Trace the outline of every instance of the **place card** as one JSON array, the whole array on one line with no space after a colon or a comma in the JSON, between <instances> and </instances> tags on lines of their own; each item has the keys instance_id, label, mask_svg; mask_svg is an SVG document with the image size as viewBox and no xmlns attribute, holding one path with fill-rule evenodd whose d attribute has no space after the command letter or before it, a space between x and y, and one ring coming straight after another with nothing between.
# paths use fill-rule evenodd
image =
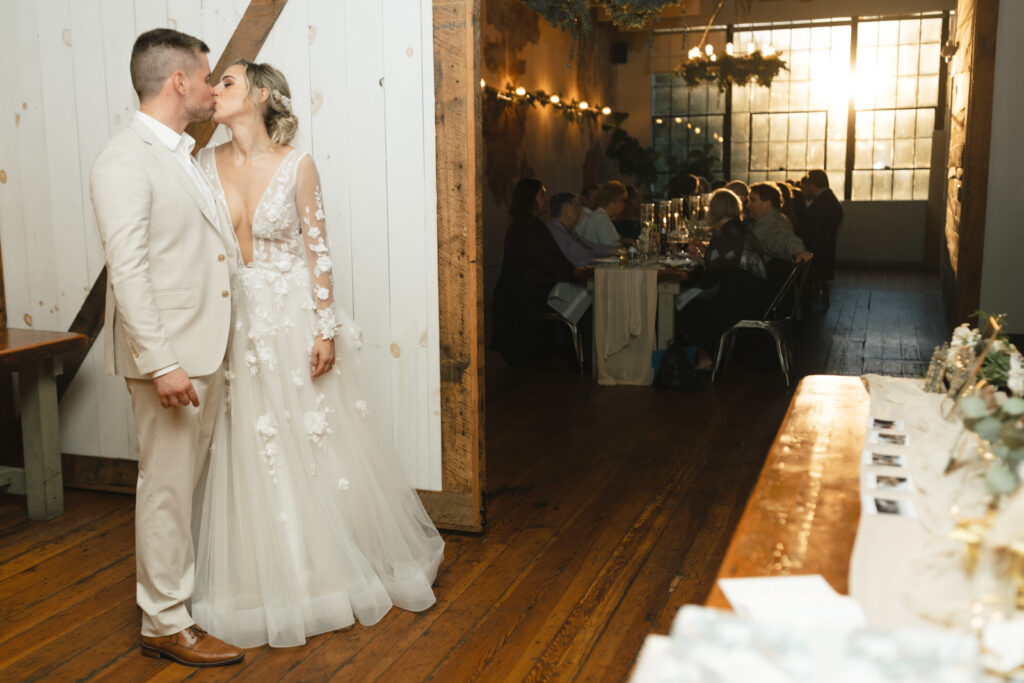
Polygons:
<instances>
[{"instance_id":1,"label":"place card","mask_svg":"<svg viewBox=\"0 0 1024 683\"><path fill-rule=\"evenodd\" d=\"M865 449L862 453L862 464L869 466L878 466L904 468L906 464L904 456L900 454L894 454L878 452L871 449Z\"/></svg>"}]
</instances>

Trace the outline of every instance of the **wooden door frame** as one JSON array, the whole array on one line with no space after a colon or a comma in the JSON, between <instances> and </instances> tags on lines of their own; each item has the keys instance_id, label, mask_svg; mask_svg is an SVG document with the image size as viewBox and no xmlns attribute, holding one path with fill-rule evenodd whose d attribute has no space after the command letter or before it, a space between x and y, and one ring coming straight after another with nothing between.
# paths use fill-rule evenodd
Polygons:
<instances>
[{"instance_id":1,"label":"wooden door frame","mask_svg":"<svg viewBox=\"0 0 1024 683\"><path fill-rule=\"evenodd\" d=\"M433 30L437 197L442 469L442 491L420 491L420 497L436 525L449 529L478 532L484 529L484 336L482 246L481 144L480 49L480 0L433 0Z\"/></svg>"}]
</instances>

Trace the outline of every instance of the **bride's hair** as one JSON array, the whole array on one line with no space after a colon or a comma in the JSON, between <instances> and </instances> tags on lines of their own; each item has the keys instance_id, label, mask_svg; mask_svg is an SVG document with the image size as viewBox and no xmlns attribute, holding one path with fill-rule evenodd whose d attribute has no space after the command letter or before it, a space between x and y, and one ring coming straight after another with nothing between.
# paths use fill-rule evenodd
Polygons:
<instances>
[{"instance_id":1,"label":"bride's hair","mask_svg":"<svg viewBox=\"0 0 1024 683\"><path fill-rule=\"evenodd\" d=\"M280 71L267 63L254 63L243 59L234 63L244 65L249 90L248 97L255 107L260 108L259 95L261 89L267 89L269 98L263 103L263 118L269 135L272 141L278 144L289 144L298 129L298 120L292 110L290 90L286 79Z\"/></svg>"}]
</instances>

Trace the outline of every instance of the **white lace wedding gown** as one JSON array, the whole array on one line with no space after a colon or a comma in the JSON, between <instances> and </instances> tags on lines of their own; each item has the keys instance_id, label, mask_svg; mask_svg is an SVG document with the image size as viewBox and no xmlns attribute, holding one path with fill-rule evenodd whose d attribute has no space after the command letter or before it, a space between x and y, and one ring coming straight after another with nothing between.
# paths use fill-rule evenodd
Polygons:
<instances>
[{"instance_id":1,"label":"white lace wedding gown","mask_svg":"<svg viewBox=\"0 0 1024 683\"><path fill-rule=\"evenodd\" d=\"M264 193L253 218L253 263L239 265L234 286L235 324L229 349L225 408L215 430L207 479L196 500L196 583L191 608L196 622L215 636L242 647L302 645L307 636L381 619L393 604L412 611L423 611L435 602L431 587L442 557L443 543L375 422L374 407L360 388L358 365L360 334L352 321L334 307L320 187L314 163L308 155L295 149L284 159ZM311 347L317 334L336 338L336 369L311 380ZM220 201L226 203L212 150L204 150L199 160Z\"/></svg>"}]
</instances>

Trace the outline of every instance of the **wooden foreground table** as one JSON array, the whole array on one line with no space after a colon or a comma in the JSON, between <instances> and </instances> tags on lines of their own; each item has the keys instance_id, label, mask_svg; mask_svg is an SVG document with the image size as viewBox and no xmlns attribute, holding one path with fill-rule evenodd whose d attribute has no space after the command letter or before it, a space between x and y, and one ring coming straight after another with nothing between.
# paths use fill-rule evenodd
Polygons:
<instances>
[{"instance_id":1,"label":"wooden foreground table","mask_svg":"<svg viewBox=\"0 0 1024 683\"><path fill-rule=\"evenodd\" d=\"M59 516L63 511L63 494L56 376L61 373L61 355L86 347L87 338L82 334L7 328L0 328L0 369L13 369L18 373L24 460L24 468L0 467L0 488L5 486L8 493L26 494L29 518L43 520Z\"/></svg>"},{"instance_id":2,"label":"wooden foreground table","mask_svg":"<svg viewBox=\"0 0 1024 683\"><path fill-rule=\"evenodd\" d=\"M863 447L869 410L869 397L859 377L805 376L797 388L730 545L705 605L728 608L729 604L716 583L718 578L821 574L837 592L848 594L848 569L860 515L859 487L860 455Z\"/></svg>"}]
</instances>

